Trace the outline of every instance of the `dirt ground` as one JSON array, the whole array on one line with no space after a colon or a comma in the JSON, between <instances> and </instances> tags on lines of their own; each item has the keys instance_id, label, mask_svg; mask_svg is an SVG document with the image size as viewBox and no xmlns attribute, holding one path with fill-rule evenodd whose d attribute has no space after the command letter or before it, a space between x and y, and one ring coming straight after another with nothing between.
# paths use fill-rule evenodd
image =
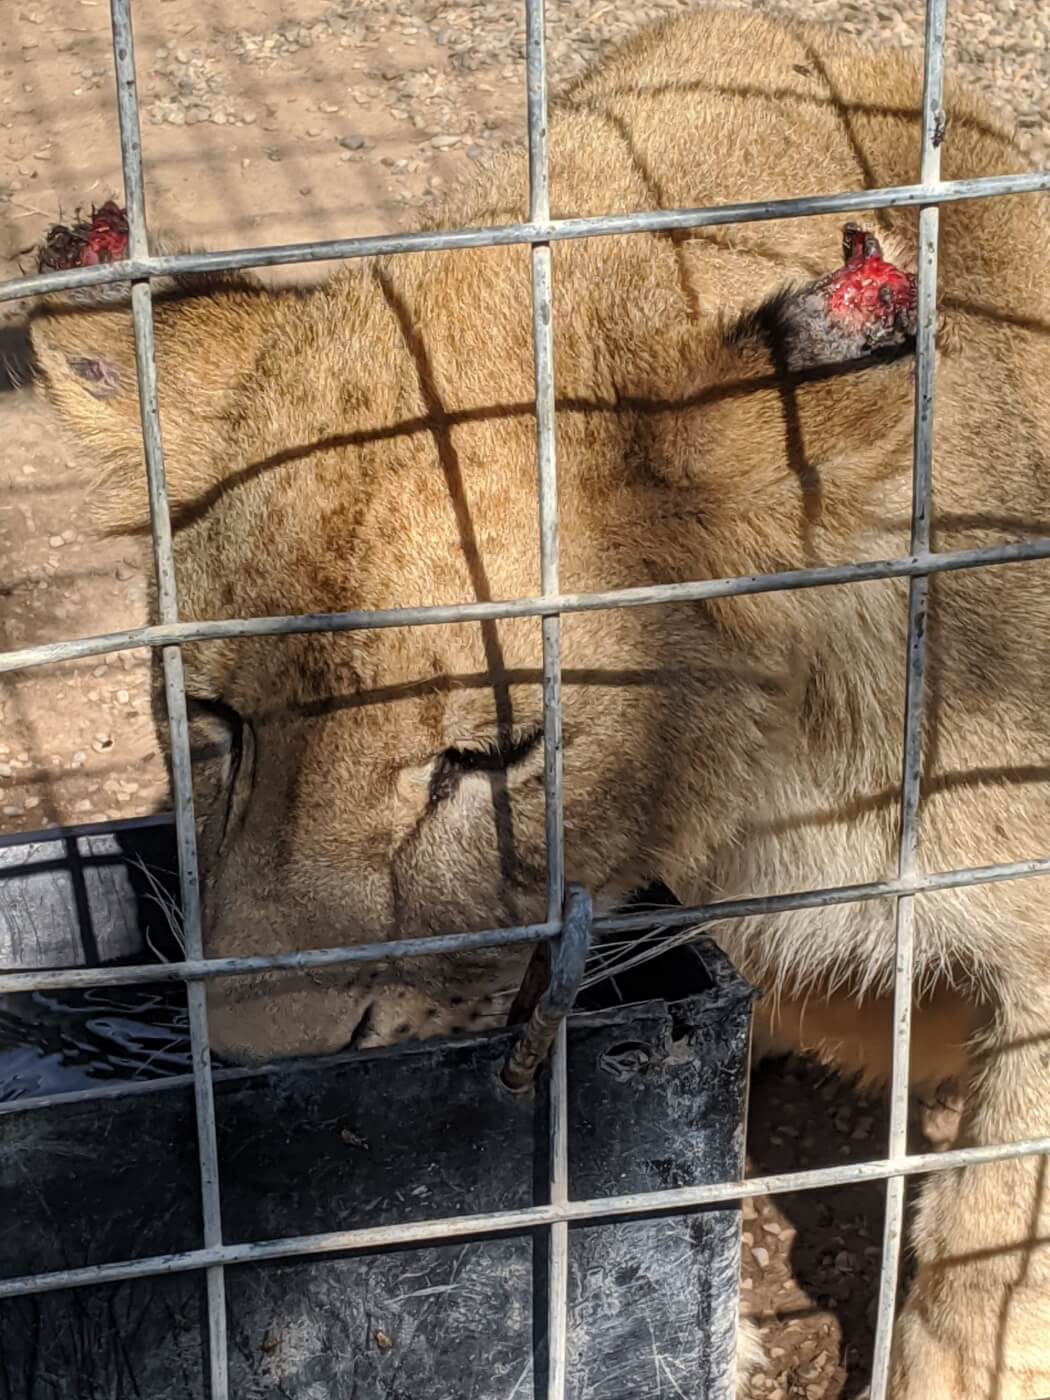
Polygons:
<instances>
[{"instance_id":1,"label":"dirt ground","mask_svg":"<svg viewBox=\"0 0 1050 1400\"><path fill-rule=\"evenodd\" d=\"M149 213L152 224L208 248L363 234L410 227L417 210L493 149L524 137L523 6L504 0L299 0L292 18L278 0L138 0L134 5ZM143 622L149 556L142 545L122 539L100 544L84 525L85 483L46 410L24 383L17 305L0 306L0 639L3 648ZM105 0L9 0L0 37L0 278L33 269L33 247L51 222L121 189ZM881 1234L881 1189L867 1187L758 1202L745 1223L745 1293L763 1325L770 1359L753 1392L767 1400L846 1400L861 1393L870 1361L872 1308ZM149 720L147 660L138 652L0 678L0 833L145 813L166 802L166 781ZM754 1172L790 1170L882 1154L885 1130L883 1112L805 1066L764 1072L754 1082L749 1139ZM1036 159L1050 153L1050 13L1039 0L959 0L951 6L949 62L1012 114ZM677 0L625 7L598 0L562 0L549 6L549 63L554 85L577 71L605 46L646 20L688 8ZM922 0L799 0L781 7L887 43L912 44L922 35ZM274 273L303 280L319 270Z\"/></svg>"}]
</instances>

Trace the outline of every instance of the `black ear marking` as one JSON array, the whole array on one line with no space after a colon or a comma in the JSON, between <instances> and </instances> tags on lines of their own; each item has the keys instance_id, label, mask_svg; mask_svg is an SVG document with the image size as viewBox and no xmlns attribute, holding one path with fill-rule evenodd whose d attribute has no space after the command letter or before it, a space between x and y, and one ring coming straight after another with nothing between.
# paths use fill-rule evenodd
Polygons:
<instances>
[{"instance_id":1,"label":"black ear marking","mask_svg":"<svg viewBox=\"0 0 1050 1400\"><path fill-rule=\"evenodd\" d=\"M120 392L122 385L122 379L118 367L110 361L93 358L69 357L67 363L72 374L82 382L88 393L99 399L111 398Z\"/></svg>"}]
</instances>

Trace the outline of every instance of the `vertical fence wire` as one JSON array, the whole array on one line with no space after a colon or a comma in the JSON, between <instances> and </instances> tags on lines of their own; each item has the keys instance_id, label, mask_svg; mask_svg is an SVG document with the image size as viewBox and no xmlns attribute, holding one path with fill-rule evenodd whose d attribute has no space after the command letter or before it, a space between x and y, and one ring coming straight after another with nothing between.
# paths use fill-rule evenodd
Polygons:
<instances>
[{"instance_id":1,"label":"vertical fence wire","mask_svg":"<svg viewBox=\"0 0 1050 1400\"><path fill-rule=\"evenodd\" d=\"M133 283L131 294L137 379L157 588L158 612L161 623L178 622L178 604L157 398L152 294L148 279ZM178 646L162 648L162 662L169 729L184 936L187 954L202 958L203 946L189 738L182 657ZM149 255L130 0L111 0L111 19L130 257L138 258ZM223 1245L217 1143L205 986L199 981L186 983L198 1138L204 1247ZM227 1322L224 1273L221 1265L206 1269L210 1383L210 1400L228 1400Z\"/></svg>"},{"instance_id":2,"label":"vertical fence wire","mask_svg":"<svg viewBox=\"0 0 1050 1400\"><path fill-rule=\"evenodd\" d=\"M912 552L928 554L930 538L939 205L921 207L918 224L916 362L911 540ZM917 870L929 582L928 574L917 575L909 581L906 680L898 861L898 878L911 877ZM908 894L897 898L889 1150L892 1159L906 1156L915 933L915 896ZM888 1388L904 1216L905 1177L896 1175L887 1182L883 1248L870 1400L885 1400ZM944 134L942 100L947 0L926 0L920 179L924 186L936 186L940 180L940 149Z\"/></svg>"},{"instance_id":3,"label":"vertical fence wire","mask_svg":"<svg viewBox=\"0 0 1050 1400\"><path fill-rule=\"evenodd\" d=\"M532 324L535 377L536 442L539 502L541 594L548 597L559 593L559 550L553 366L552 260L550 243L537 243L531 249ZM560 615L542 616L545 830L547 870L547 920L561 919L564 896L564 830L562 777ZM530 222L542 224L550 220L547 65L546 61L544 0L526 0L526 67ZM568 1224L558 1220L549 1227L547 1400L564 1400L566 1384L568 1299ZM551 1204L562 1205L568 1198L567 1120L568 1108L566 1021L562 1020L553 1043L550 1067L549 1183Z\"/></svg>"}]
</instances>

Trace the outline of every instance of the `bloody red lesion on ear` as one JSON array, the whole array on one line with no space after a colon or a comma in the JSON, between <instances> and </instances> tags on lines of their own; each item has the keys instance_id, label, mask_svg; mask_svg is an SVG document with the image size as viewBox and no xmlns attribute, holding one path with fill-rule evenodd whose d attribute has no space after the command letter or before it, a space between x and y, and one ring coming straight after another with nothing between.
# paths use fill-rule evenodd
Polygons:
<instances>
[{"instance_id":1,"label":"bloody red lesion on ear","mask_svg":"<svg viewBox=\"0 0 1050 1400\"><path fill-rule=\"evenodd\" d=\"M842 266L803 287L784 288L755 311L741 318L728 332L729 343L741 347L757 336L771 354L779 372L803 373L833 368L862 368L874 362L911 352L916 332L916 277L886 260L877 236L851 223L844 226Z\"/></svg>"},{"instance_id":2,"label":"bloody red lesion on ear","mask_svg":"<svg viewBox=\"0 0 1050 1400\"><path fill-rule=\"evenodd\" d=\"M38 251L38 270L42 272L75 268L119 261L127 255L128 227L125 211L113 200L108 200L99 208L92 207L90 218L81 218L79 209L75 222L70 225L56 224L50 229Z\"/></svg>"},{"instance_id":3,"label":"bloody red lesion on ear","mask_svg":"<svg viewBox=\"0 0 1050 1400\"><path fill-rule=\"evenodd\" d=\"M817 284L824 295L826 313L829 318L865 335L870 344L875 345L882 338L894 338L901 332L913 334L916 302L916 280L914 275L903 271L884 259L880 243L875 234L849 222L843 232L843 266Z\"/></svg>"}]
</instances>

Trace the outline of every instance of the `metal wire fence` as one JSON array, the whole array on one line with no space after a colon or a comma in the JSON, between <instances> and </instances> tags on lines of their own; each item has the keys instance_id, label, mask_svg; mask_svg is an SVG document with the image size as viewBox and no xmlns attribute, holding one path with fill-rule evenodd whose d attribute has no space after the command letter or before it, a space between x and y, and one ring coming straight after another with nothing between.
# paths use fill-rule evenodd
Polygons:
<instances>
[{"instance_id":1,"label":"metal wire fence","mask_svg":"<svg viewBox=\"0 0 1050 1400\"><path fill-rule=\"evenodd\" d=\"M550 219L544 0L525 0L530 218L520 224L167 256L149 255L130 0L110 0L128 236L127 258L119 262L13 279L0 285L0 300L130 281L138 387L158 591L158 624L110 634L26 647L0 654L0 673L142 646L160 650L165 679L186 956L180 962L113 968L14 972L0 976L0 994L184 979L188 998L203 1213L203 1247L187 1252L0 1280L0 1298L203 1269L207 1279L210 1400L229 1400L225 1265L547 1228L550 1236L548 1400L564 1400L567 1344L567 1244L569 1222L641 1216L655 1210L681 1210L762 1195L887 1180L887 1201L871 1400L886 1400L898 1273L905 1179L918 1173L1050 1153L1050 1137L909 1156L906 1143L915 899L927 892L1050 874L1050 858L924 874L916 869L928 579L936 573L1050 558L1050 540L930 553L930 503L939 209L946 202L1050 190L1050 171L953 181L939 178L946 0L926 0L920 181L912 185L776 201L585 218ZM889 1156L871 1162L600 1199L571 1200L568 1195L564 1023L554 1044L551 1069L552 1118L549 1205L247 1244L224 1244L205 989L206 979L267 970L306 971L360 962L557 939L563 930L564 850L561 738L560 616L566 613L728 597L892 578L909 579L907 670L898 872L894 880L733 900L661 913L660 924L689 939L699 928L728 919L896 897L897 916ZM184 623L179 618L156 391L151 281L166 275L508 244L530 245L541 573L541 596L472 604ZM918 207L919 225L912 529L908 557L786 572L581 594L559 592L550 243L560 240L686 229L893 207ZM529 926L265 956L206 959L203 951L189 738L180 644L193 640L425 625L536 616L542 625L547 881L546 921ZM0 1113L23 1112L49 1102L142 1092L144 1085L127 1085L0 1105ZM648 913L596 918L596 932L638 932L653 923Z\"/></svg>"}]
</instances>

